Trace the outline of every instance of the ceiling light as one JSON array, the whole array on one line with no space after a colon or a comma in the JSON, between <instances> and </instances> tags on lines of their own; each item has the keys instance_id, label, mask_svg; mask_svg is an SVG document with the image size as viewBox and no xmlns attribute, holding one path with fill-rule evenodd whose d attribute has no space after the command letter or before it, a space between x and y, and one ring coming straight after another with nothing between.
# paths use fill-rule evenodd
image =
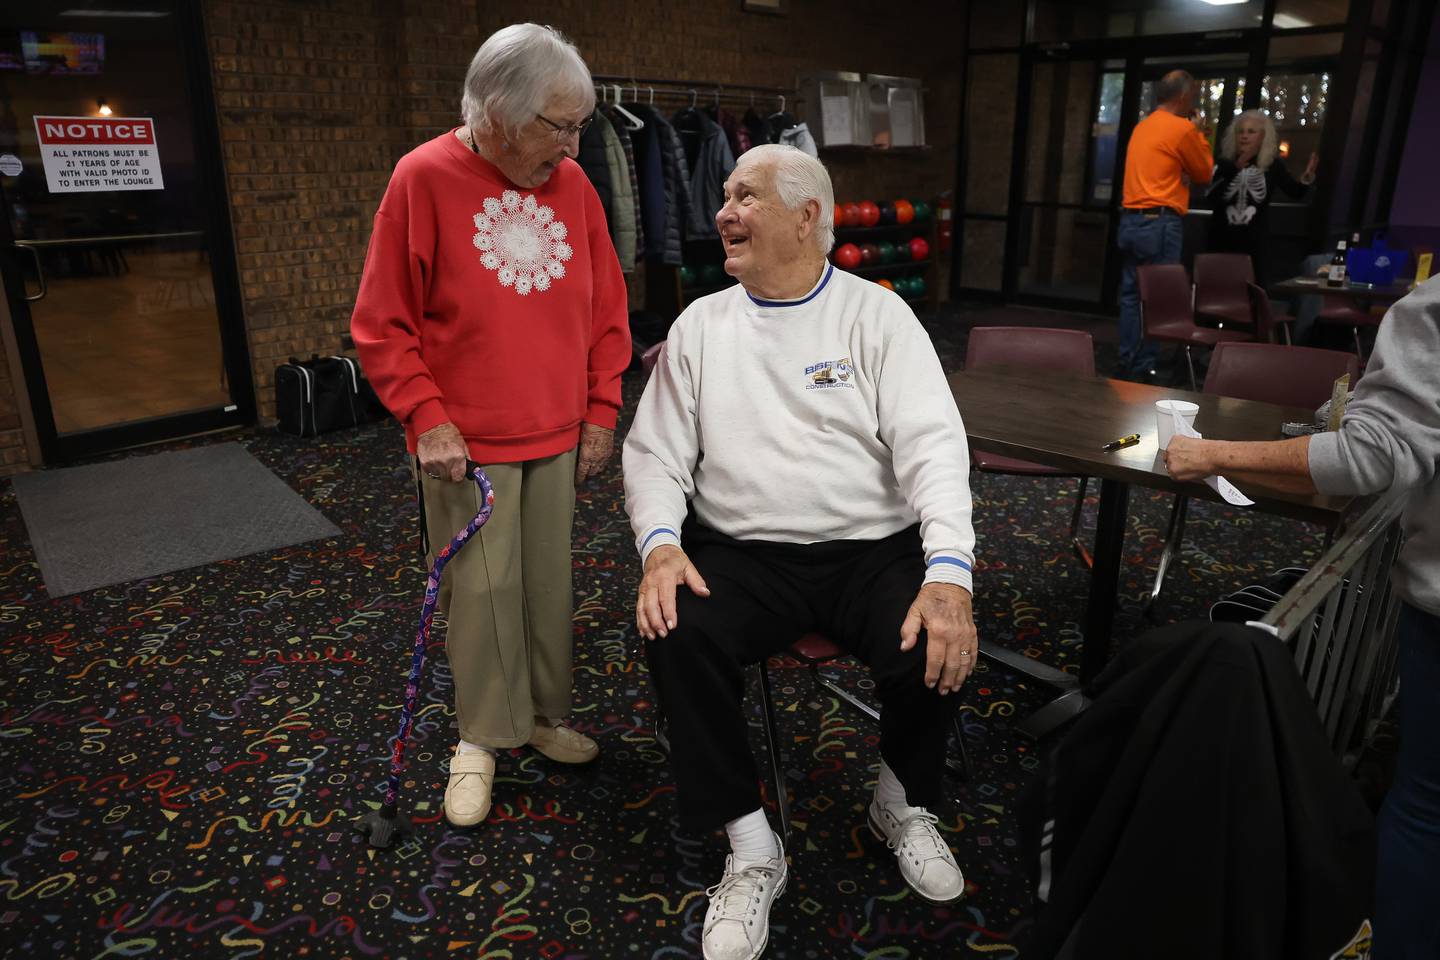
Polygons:
<instances>
[{"instance_id":1,"label":"ceiling light","mask_svg":"<svg viewBox=\"0 0 1440 960\"><path fill-rule=\"evenodd\" d=\"M113 111L107 102L106 98L97 98L97 115L104 117L108 117L112 115Z\"/></svg>"},{"instance_id":2,"label":"ceiling light","mask_svg":"<svg viewBox=\"0 0 1440 960\"><path fill-rule=\"evenodd\" d=\"M1247 3L1249 0L1201 0L1201 2L1216 6Z\"/></svg>"}]
</instances>

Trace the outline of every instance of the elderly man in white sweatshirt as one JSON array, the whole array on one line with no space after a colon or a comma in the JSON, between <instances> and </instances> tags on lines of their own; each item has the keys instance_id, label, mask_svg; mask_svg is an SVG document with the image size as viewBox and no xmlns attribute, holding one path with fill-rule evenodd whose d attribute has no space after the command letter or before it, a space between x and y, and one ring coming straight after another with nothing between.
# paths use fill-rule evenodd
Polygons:
<instances>
[{"instance_id":1,"label":"elderly man in white sweatshirt","mask_svg":"<svg viewBox=\"0 0 1440 960\"><path fill-rule=\"evenodd\" d=\"M965 430L931 342L907 304L891 290L833 268L825 258L833 243L833 190L823 164L791 146L765 145L745 153L725 185L725 203L716 217L729 272L740 284L692 303L672 326L623 448L627 508L645 569L635 611L660 705L668 721L680 815L692 829L725 828L732 846L723 876L711 892L702 941L706 960L754 960L766 947L770 905L786 886L788 869L781 843L764 815L741 707L745 666L783 650L808 630L817 629L870 666L881 703L880 765L868 825L894 851L903 877L924 899L945 903L963 894L964 879L928 808L941 799L946 733L978 651L971 601L974 539Z\"/></svg>"}]
</instances>

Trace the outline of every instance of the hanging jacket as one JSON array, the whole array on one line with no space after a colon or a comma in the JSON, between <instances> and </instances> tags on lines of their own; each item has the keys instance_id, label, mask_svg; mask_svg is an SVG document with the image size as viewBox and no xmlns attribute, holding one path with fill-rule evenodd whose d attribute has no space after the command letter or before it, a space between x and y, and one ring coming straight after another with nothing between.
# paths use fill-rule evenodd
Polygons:
<instances>
[{"instance_id":1,"label":"hanging jacket","mask_svg":"<svg viewBox=\"0 0 1440 960\"><path fill-rule=\"evenodd\" d=\"M581 137L576 161L585 173L600 199L608 219L612 206L612 189L604 135L598 114L595 122L589 125Z\"/></svg>"},{"instance_id":2,"label":"hanging jacket","mask_svg":"<svg viewBox=\"0 0 1440 960\"><path fill-rule=\"evenodd\" d=\"M610 120L624 152L625 162L633 198L636 260L644 252L644 233L638 172L632 133L624 117L619 114L613 106L608 106L602 109L606 117ZM630 272L634 265L633 261L621 261L625 271Z\"/></svg>"},{"instance_id":3,"label":"hanging jacket","mask_svg":"<svg viewBox=\"0 0 1440 960\"><path fill-rule=\"evenodd\" d=\"M1374 823L1356 785L1334 756L1288 647L1264 631L1240 625L1189 621L1151 632L1126 646L1086 693L1094 697L1021 800L1020 829L1036 879L1036 897L1046 903L1020 953L1028 960L1047 960L1059 954L1070 960L1310 960L1367 956L1356 945L1368 939L1373 893Z\"/></svg>"},{"instance_id":4,"label":"hanging jacket","mask_svg":"<svg viewBox=\"0 0 1440 960\"><path fill-rule=\"evenodd\" d=\"M609 232L623 271L632 272L636 255L635 216L635 198L632 187L629 169L622 144L614 126L602 111L596 114L593 126L600 127L606 153L606 163L611 189L611 204L607 211Z\"/></svg>"},{"instance_id":5,"label":"hanging jacket","mask_svg":"<svg viewBox=\"0 0 1440 960\"><path fill-rule=\"evenodd\" d=\"M697 108L685 108L676 114L672 122L681 139L690 168L690 201L687 214L685 236L689 240L704 240L719 237L714 218L724 203L724 183L736 164L722 127Z\"/></svg>"},{"instance_id":6,"label":"hanging jacket","mask_svg":"<svg viewBox=\"0 0 1440 960\"><path fill-rule=\"evenodd\" d=\"M743 118L742 123L748 134L752 145L776 142L772 137L770 126L764 117L752 106L746 112Z\"/></svg>"},{"instance_id":7,"label":"hanging jacket","mask_svg":"<svg viewBox=\"0 0 1440 960\"><path fill-rule=\"evenodd\" d=\"M714 118L724 131L733 156L737 160L753 146L748 129L734 114L722 108L716 108Z\"/></svg>"},{"instance_id":8,"label":"hanging jacket","mask_svg":"<svg viewBox=\"0 0 1440 960\"><path fill-rule=\"evenodd\" d=\"M816 143L808 128L807 124L800 123L783 131L780 138L781 143L793 146L814 157L818 157L818 151Z\"/></svg>"},{"instance_id":9,"label":"hanging jacket","mask_svg":"<svg viewBox=\"0 0 1440 960\"><path fill-rule=\"evenodd\" d=\"M767 142L776 143L781 142L781 136L785 131L797 126L799 121L792 115L787 112L781 111L772 114L765 118L764 122L767 127Z\"/></svg>"},{"instance_id":10,"label":"hanging jacket","mask_svg":"<svg viewBox=\"0 0 1440 960\"><path fill-rule=\"evenodd\" d=\"M642 199L648 257L657 258L666 265L679 266L683 263L683 247L686 211L689 206L689 169L683 147L673 127L652 106L626 104L645 124L645 128L633 134L641 159L640 167Z\"/></svg>"}]
</instances>

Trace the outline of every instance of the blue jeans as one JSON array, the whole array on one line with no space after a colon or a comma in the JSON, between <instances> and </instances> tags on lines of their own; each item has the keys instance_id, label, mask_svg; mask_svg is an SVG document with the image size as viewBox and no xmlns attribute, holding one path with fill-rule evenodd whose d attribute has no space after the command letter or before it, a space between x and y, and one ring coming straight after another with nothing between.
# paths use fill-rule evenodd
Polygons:
<instances>
[{"instance_id":1,"label":"blue jeans","mask_svg":"<svg viewBox=\"0 0 1440 960\"><path fill-rule=\"evenodd\" d=\"M1403 603L1397 625L1401 687L1399 702L1400 743L1393 782L1378 818L1378 854L1373 957L1377 960L1430 960L1440 957L1440 906L1436 893L1440 890L1440 618Z\"/></svg>"},{"instance_id":2,"label":"blue jeans","mask_svg":"<svg viewBox=\"0 0 1440 960\"><path fill-rule=\"evenodd\" d=\"M1143 341L1137 275L1137 267L1150 264L1176 264L1181 261L1183 230L1180 216L1168 208L1162 208L1159 216L1150 217L1138 212L1126 210L1121 213L1117 233L1117 245L1123 255L1119 310L1119 357L1115 373L1120 375L1146 373L1152 369L1156 358L1154 345Z\"/></svg>"}]
</instances>

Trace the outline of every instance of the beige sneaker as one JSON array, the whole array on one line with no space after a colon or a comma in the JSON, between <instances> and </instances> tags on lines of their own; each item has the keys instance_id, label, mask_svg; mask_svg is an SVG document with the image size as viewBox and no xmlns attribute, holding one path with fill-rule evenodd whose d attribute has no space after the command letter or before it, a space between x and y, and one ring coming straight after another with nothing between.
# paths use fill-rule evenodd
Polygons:
<instances>
[{"instance_id":1,"label":"beige sneaker","mask_svg":"<svg viewBox=\"0 0 1440 960\"><path fill-rule=\"evenodd\" d=\"M487 750L452 754L449 770L449 779L444 797L444 812L447 820L453 825L462 827L475 825L485 820L491 808L496 762L495 755Z\"/></svg>"},{"instance_id":2,"label":"beige sneaker","mask_svg":"<svg viewBox=\"0 0 1440 960\"><path fill-rule=\"evenodd\" d=\"M590 762L598 756L599 746L594 740L564 725L552 726L537 722L528 744L545 756L557 762L569 764L582 764Z\"/></svg>"}]
</instances>

